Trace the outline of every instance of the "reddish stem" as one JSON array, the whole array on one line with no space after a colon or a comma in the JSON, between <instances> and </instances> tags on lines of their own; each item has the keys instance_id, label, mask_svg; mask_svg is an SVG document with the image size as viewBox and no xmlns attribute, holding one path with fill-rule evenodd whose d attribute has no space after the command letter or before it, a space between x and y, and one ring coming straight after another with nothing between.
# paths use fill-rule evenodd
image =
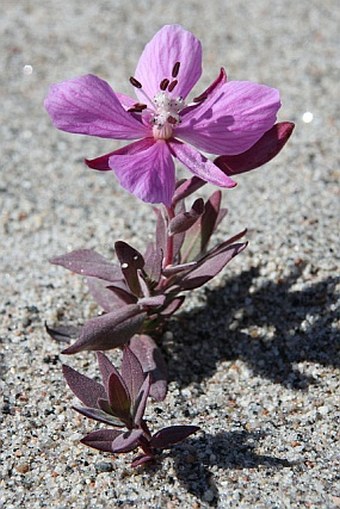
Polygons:
<instances>
[{"instance_id":1,"label":"reddish stem","mask_svg":"<svg viewBox=\"0 0 340 509\"><path fill-rule=\"evenodd\" d=\"M169 235L167 235L167 239L166 254L164 261L164 267L168 267L167 266L172 264L173 262L173 249L174 247L173 236ZM174 218L175 214L174 207L172 206L170 207L166 207L166 211L168 218L168 222L170 222L172 218Z\"/></svg>"}]
</instances>

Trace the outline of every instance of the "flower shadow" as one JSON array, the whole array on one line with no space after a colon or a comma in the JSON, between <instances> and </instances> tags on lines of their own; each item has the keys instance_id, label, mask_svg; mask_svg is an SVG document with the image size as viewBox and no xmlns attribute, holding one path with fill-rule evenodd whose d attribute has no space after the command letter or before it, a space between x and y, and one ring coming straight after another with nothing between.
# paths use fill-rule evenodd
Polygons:
<instances>
[{"instance_id":1,"label":"flower shadow","mask_svg":"<svg viewBox=\"0 0 340 509\"><path fill-rule=\"evenodd\" d=\"M269 281L253 286L254 281L259 277L259 268L253 267L228 281L224 287L216 290L206 290L206 303L203 308L187 313L180 314L177 319L170 322L169 327L174 339L163 343L164 350L169 364L170 379L175 379L182 387L192 383L198 383L214 374L218 362L225 360L241 360L247 364L253 373L290 388L303 389L316 381L313 377L303 373L295 364L306 361L327 366L339 366L338 346L334 324L336 317L336 288L337 278L333 277L314 283L303 289L292 289L302 272L303 267L297 267L286 277L277 282Z\"/></svg>"},{"instance_id":2,"label":"flower shadow","mask_svg":"<svg viewBox=\"0 0 340 509\"><path fill-rule=\"evenodd\" d=\"M252 469L264 468L272 470L290 467L294 465L285 459L281 459L273 456L257 454L255 450L258 441L266 436L261 432L248 432L241 430L229 432L220 432L215 435L207 434L201 437L191 439L173 449L169 454L174 457L174 465L178 479L186 490L212 507L218 506L220 497L211 469L213 467L228 471L223 477L229 477L230 483L236 482L238 474L232 471L244 471L241 475L245 475Z\"/></svg>"}]
</instances>

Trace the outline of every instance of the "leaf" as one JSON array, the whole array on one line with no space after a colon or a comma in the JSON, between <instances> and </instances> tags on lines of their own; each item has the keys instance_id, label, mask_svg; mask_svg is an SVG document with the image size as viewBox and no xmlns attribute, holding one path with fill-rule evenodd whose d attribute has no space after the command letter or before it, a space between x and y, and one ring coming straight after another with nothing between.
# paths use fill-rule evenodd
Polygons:
<instances>
[{"instance_id":1,"label":"leaf","mask_svg":"<svg viewBox=\"0 0 340 509\"><path fill-rule=\"evenodd\" d=\"M292 122L282 122L276 124L260 138L261 139L245 152L238 155L230 156L222 155L215 159L214 162L223 172L230 176L250 171L265 164L275 157L282 149L287 142L291 135L295 126Z\"/></svg>"},{"instance_id":2,"label":"leaf","mask_svg":"<svg viewBox=\"0 0 340 509\"><path fill-rule=\"evenodd\" d=\"M131 293L127 290L118 286L113 285L109 285L108 287L107 285L107 289L113 292L117 298L121 300L124 304L135 304L138 300L136 296Z\"/></svg>"},{"instance_id":3,"label":"leaf","mask_svg":"<svg viewBox=\"0 0 340 509\"><path fill-rule=\"evenodd\" d=\"M111 425L111 426L124 427L126 423L123 423L119 420L113 416L100 409L95 408L83 407L73 406L74 410L87 417L103 423Z\"/></svg>"},{"instance_id":4,"label":"leaf","mask_svg":"<svg viewBox=\"0 0 340 509\"><path fill-rule=\"evenodd\" d=\"M150 373L151 379L150 396L157 401L161 401L165 398L167 390L167 381L168 377L167 366L160 350L152 338L147 335L143 334L133 336L130 341L130 348L137 358L143 369L143 373Z\"/></svg>"},{"instance_id":5,"label":"leaf","mask_svg":"<svg viewBox=\"0 0 340 509\"><path fill-rule=\"evenodd\" d=\"M94 380L78 372L69 366L67 365L62 365L62 371L68 385L77 398L85 404L85 406L94 408L97 407L97 402L98 398L105 398L106 396L105 390L103 386Z\"/></svg>"},{"instance_id":6,"label":"leaf","mask_svg":"<svg viewBox=\"0 0 340 509\"><path fill-rule=\"evenodd\" d=\"M181 258L182 262L187 262L199 258L206 250L211 236L214 231L217 224L217 219L219 215L221 202L221 192L219 190L213 193L205 205L205 210L203 214L199 219L187 232L181 251Z\"/></svg>"},{"instance_id":7,"label":"leaf","mask_svg":"<svg viewBox=\"0 0 340 509\"><path fill-rule=\"evenodd\" d=\"M123 273L127 283L132 293L137 296L141 296L141 290L137 274L137 269L143 269L145 263L143 257L140 252L135 249L128 244L122 241L117 241L115 244L116 253L121 265L121 269Z\"/></svg>"},{"instance_id":8,"label":"leaf","mask_svg":"<svg viewBox=\"0 0 340 509\"><path fill-rule=\"evenodd\" d=\"M163 257L163 252L161 248L156 245L149 244L147 251L145 255L145 263L144 270L146 274L148 279L152 282L157 284L159 281L161 276L161 272Z\"/></svg>"},{"instance_id":9,"label":"leaf","mask_svg":"<svg viewBox=\"0 0 340 509\"><path fill-rule=\"evenodd\" d=\"M107 387L107 391L109 399L109 403L112 410L113 415L114 415L125 420L130 420L130 408L131 402L129 393L124 381L118 373L112 372L108 379Z\"/></svg>"},{"instance_id":10,"label":"leaf","mask_svg":"<svg viewBox=\"0 0 340 509\"><path fill-rule=\"evenodd\" d=\"M70 325L61 325L55 328L50 328L45 321L45 328L47 333L55 340L59 342L70 343L71 339L74 339L79 333L80 328Z\"/></svg>"},{"instance_id":11,"label":"leaf","mask_svg":"<svg viewBox=\"0 0 340 509\"><path fill-rule=\"evenodd\" d=\"M246 247L247 243L241 243L229 246L224 250L216 252L216 254L203 259L198 266L184 276L178 283L183 290L189 290L200 287L217 275L227 264L234 257L242 251Z\"/></svg>"},{"instance_id":12,"label":"leaf","mask_svg":"<svg viewBox=\"0 0 340 509\"><path fill-rule=\"evenodd\" d=\"M215 229L217 219L220 211L222 194L219 190L213 193L207 202L205 206L205 211L201 219L201 252L205 252L209 242L210 238L213 233Z\"/></svg>"},{"instance_id":13,"label":"leaf","mask_svg":"<svg viewBox=\"0 0 340 509\"><path fill-rule=\"evenodd\" d=\"M200 429L198 426L189 425L177 426L172 426L164 428L154 434L150 441L150 445L155 448L159 448L162 449L167 448L183 440Z\"/></svg>"},{"instance_id":14,"label":"leaf","mask_svg":"<svg viewBox=\"0 0 340 509\"><path fill-rule=\"evenodd\" d=\"M113 311L126 305L126 303L117 295L107 288L107 286L113 283L106 281L97 279L89 276L86 280L90 293L99 306L103 308L107 312Z\"/></svg>"},{"instance_id":15,"label":"leaf","mask_svg":"<svg viewBox=\"0 0 340 509\"><path fill-rule=\"evenodd\" d=\"M151 382L150 375L148 374L145 379L141 387L136 399L132 416L133 421L136 426L140 426L145 410L146 405L150 390L150 386Z\"/></svg>"},{"instance_id":16,"label":"leaf","mask_svg":"<svg viewBox=\"0 0 340 509\"><path fill-rule=\"evenodd\" d=\"M115 348L127 342L134 334L138 332L142 325L146 315L139 305L134 304L124 306L123 308L89 320L83 327L78 340L72 345L62 352L64 354L73 354L85 350L107 350Z\"/></svg>"},{"instance_id":17,"label":"leaf","mask_svg":"<svg viewBox=\"0 0 340 509\"><path fill-rule=\"evenodd\" d=\"M199 178L195 176L194 176L190 179L186 180L176 188L172 201L174 207L177 203L193 193L206 184L206 182Z\"/></svg>"},{"instance_id":18,"label":"leaf","mask_svg":"<svg viewBox=\"0 0 340 509\"><path fill-rule=\"evenodd\" d=\"M150 307L158 307L163 305L166 299L165 295L161 294L159 295L155 295L151 297L146 297L139 299L138 303L143 306Z\"/></svg>"},{"instance_id":19,"label":"leaf","mask_svg":"<svg viewBox=\"0 0 340 509\"><path fill-rule=\"evenodd\" d=\"M154 460L154 456L151 454L143 454L138 456L132 461L131 466L133 468L137 467Z\"/></svg>"},{"instance_id":20,"label":"leaf","mask_svg":"<svg viewBox=\"0 0 340 509\"><path fill-rule=\"evenodd\" d=\"M76 250L66 254L52 258L50 261L52 264L59 265L73 272L86 276L90 276L106 280L112 282L122 279L122 275L120 269L94 250L88 249L82 249L80 250Z\"/></svg>"},{"instance_id":21,"label":"leaf","mask_svg":"<svg viewBox=\"0 0 340 509\"><path fill-rule=\"evenodd\" d=\"M118 371L116 369L107 356L105 356L102 352L98 351L96 354L99 368L101 373L103 384L105 388L107 387L109 378L112 373L119 375Z\"/></svg>"},{"instance_id":22,"label":"leaf","mask_svg":"<svg viewBox=\"0 0 340 509\"><path fill-rule=\"evenodd\" d=\"M200 262L209 258L210 258L219 252L223 251L227 247L241 239L247 232L247 228L245 228L245 229L231 237L219 244L218 244L213 248L207 252L205 256L200 260Z\"/></svg>"},{"instance_id":23,"label":"leaf","mask_svg":"<svg viewBox=\"0 0 340 509\"><path fill-rule=\"evenodd\" d=\"M190 228L198 219L202 215L204 211L204 202L202 198L198 198L193 204L191 209L188 211L183 211L178 214L170 221L169 226L169 234L172 235L178 234L184 232Z\"/></svg>"},{"instance_id":24,"label":"leaf","mask_svg":"<svg viewBox=\"0 0 340 509\"><path fill-rule=\"evenodd\" d=\"M189 262L181 264L169 266L163 269L163 275L168 278L179 273L189 270L196 266L198 262L196 261L191 261L193 262Z\"/></svg>"},{"instance_id":25,"label":"leaf","mask_svg":"<svg viewBox=\"0 0 340 509\"><path fill-rule=\"evenodd\" d=\"M108 430L102 429L100 430L94 431L90 433L80 440L80 442L86 445L104 452L112 452L112 445L113 441L117 439L120 435L124 434L119 430Z\"/></svg>"},{"instance_id":26,"label":"leaf","mask_svg":"<svg viewBox=\"0 0 340 509\"><path fill-rule=\"evenodd\" d=\"M140 429L134 429L118 436L113 440L112 445L112 452L117 453L128 452L133 450L139 445L139 441L143 434L143 431Z\"/></svg>"},{"instance_id":27,"label":"leaf","mask_svg":"<svg viewBox=\"0 0 340 509\"><path fill-rule=\"evenodd\" d=\"M141 363L131 349L127 346L125 346L123 352L123 357L121 367L121 374L124 381L126 385L130 395L132 403L134 404L141 387L144 381L145 377L142 367Z\"/></svg>"}]
</instances>

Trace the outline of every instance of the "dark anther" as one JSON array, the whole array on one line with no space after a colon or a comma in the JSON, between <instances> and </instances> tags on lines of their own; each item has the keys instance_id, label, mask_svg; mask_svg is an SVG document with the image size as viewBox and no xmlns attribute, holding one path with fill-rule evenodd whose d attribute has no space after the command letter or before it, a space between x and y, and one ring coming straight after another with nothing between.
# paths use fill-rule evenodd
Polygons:
<instances>
[{"instance_id":1,"label":"dark anther","mask_svg":"<svg viewBox=\"0 0 340 509\"><path fill-rule=\"evenodd\" d=\"M175 81L172 81L168 87L168 91L171 92L172 92L176 85L177 85L178 81L177 80L173 80Z\"/></svg>"},{"instance_id":2,"label":"dark anther","mask_svg":"<svg viewBox=\"0 0 340 509\"><path fill-rule=\"evenodd\" d=\"M180 66L180 62L176 62L173 68L172 73L172 77L175 78L177 77L179 72Z\"/></svg>"},{"instance_id":3,"label":"dark anther","mask_svg":"<svg viewBox=\"0 0 340 509\"><path fill-rule=\"evenodd\" d=\"M132 85L137 88L140 89L142 88L142 84L135 78L134 77L130 77L129 80Z\"/></svg>"},{"instance_id":4,"label":"dark anther","mask_svg":"<svg viewBox=\"0 0 340 509\"><path fill-rule=\"evenodd\" d=\"M168 116L167 119L167 121L171 124L175 125L177 122L177 121L174 117L170 116Z\"/></svg>"},{"instance_id":5,"label":"dark anther","mask_svg":"<svg viewBox=\"0 0 340 509\"><path fill-rule=\"evenodd\" d=\"M137 103L132 107L127 110L129 112L134 112L139 113L143 111L143 110L147 108L147 105L139 103Z\"/></svg>"},{"instance_id":6,"label":"dark anther","mask_svg":"<svg viewBox=\"0 0 340 509\"><path fill-rule=\"evenodd\" d=\"M160 89L163 91L165 91L169 84L169 80L165 78L161 81L160 85Z\"/></svg>"}]
</instances>

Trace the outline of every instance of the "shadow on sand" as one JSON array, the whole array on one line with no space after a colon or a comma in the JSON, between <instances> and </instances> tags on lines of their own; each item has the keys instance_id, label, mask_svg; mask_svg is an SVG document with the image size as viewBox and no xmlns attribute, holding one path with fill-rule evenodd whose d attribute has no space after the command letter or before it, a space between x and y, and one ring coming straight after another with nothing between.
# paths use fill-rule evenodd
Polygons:
<instances>
[{"instance_id":1,"label":"shadow on sand","mask_svg":"<svg viewBox=\"0 0 340 509\"><path fill-rule=\"evenodd\" d=\"M225 360L231 361L239 359L246 363L255 375L259 375L293 389L304 389L315 380L299 371L295 365L300 362L306 361L327 366L339 366L339 342L336 335L335 321L339 311L335 310L337 299L335 291L337 280L334 276L311 285L307 288L300 291L291 289L300 275L302 269L294 271L287 277L277 282L267 281L252 292L248 291L259 274L258 268L251 268L228 281L224 287L214 291L206 290L206 305L193 312L179 314L177 319L170 322L168 328L173 334L174 340L163 343L164 353L168 360L170 379L175 379L182 387L194 382L198 383L213 375L219 362Z\"/></svg>"}]
</instances>

